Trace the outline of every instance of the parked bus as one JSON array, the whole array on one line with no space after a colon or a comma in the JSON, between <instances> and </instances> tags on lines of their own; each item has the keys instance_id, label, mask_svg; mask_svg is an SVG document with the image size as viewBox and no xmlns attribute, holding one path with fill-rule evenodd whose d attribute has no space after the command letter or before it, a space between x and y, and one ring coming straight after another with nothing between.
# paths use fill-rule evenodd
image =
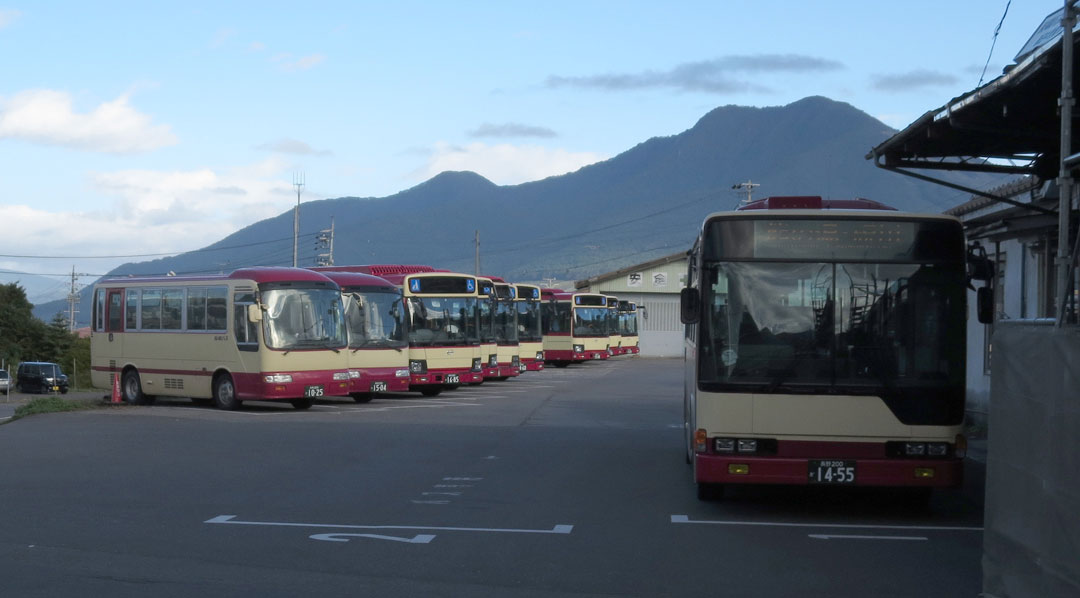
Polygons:
<instances>
[{"instance_id":1,"label":"parked bus","mask_svg":"<svg viewBox=\"0 0 1080 598\"><path fill-rule=\"evenodd\" d=\"M517 312L517 322L521 371L543 371L545 362L540 305L540 288L534 285L516 284L515 289L515 297L514 302Z\"/></svg>"},{"instance_id":2,"label":"parked bus","mask_svg":"<svg viewBox=\"0 0 1080 598\"><path fill-rule=\"evenodd\" d=\"M639 354L640 350L639 346L638 325L638 312L636 303L627 301L619 301L619 324L622 342L622 354Z\"/></svg>"},{"instance_id":3,"label":"parked bus","mask_svg":"<svg viewBox=\"0 0 1080 598\"><path fill-rule=\"evenodd\" d=\"M155 396L177 396L214 404L221 409L237 409L244 400L288 400L296 409L308 409L318 397L349 394L349 375L345 352L347 341L344 312L339 286L320 273L294 268L244 268L227 275L179 277L119 278L101 280L94 286L91 343L91 374L94 387L110 387L118 376L122 398L132 404L151 404Z\"/></svg>"},{"instance_id":4,"label":"parked bus","mask_svg":"<svg viewBox=\"0 0 1080 598\"><path fill-rule=\"evenodd\" d=\"M362 403L369 402L375 394L383 392L408 392L410 384L408 342L405 327L405 309L402 291L387 280L367 274L314 268L338 284L341 289L348 335L349 394L356 401Z\"/></svg>"},{"instance_id":5,"label":"parked bus","mask_svg":"<svg viewBox=\"0 0 1080 598\"><path fill-rule=\"evenodd\" d=\"M479 343L476 277L469 275L438 271L428 266L416 265L351 265L329 267L328 270L366 273L379 276L400 289L403 293L406 310L404 314L408 345L409 389L427 396L436 396L445 388L483 380L479 360L473 356Z\"/></svg>"},{"instance_id":6,"label":"parked bus","mask_svg":"<svg viewBox=\"0 0 1080 598\"><path fill-rule=\"evenodd\" d=\"M617 297L608 295L606 296L608 311L606 323L608 330L608 352L609 356L617 356L622 354L621 342L622 344L621 331L619 327L618 312L619 301Z\"/></svg>"},{"instance_id":7,"label":"parked bus","mask_svg":"<svg viewBox=\"0 0 1080 598\"><path fill-rule=\"evenodd\" d=\"M569 363L590 360L608 359L609 355L607 350L609 339L606 320L608 316L607 300L604 295L591 293L574 293L551 289L541 289L543 304L543 341L545 361L559 367L566 367Z\"/></svg>"},{"instance_id":8,"label":"parked bus","mask_svg":"<svg viewBox=\"0 0 1080 598\"><path fill-rule=\"evenodd\" d=\"M681 310L686 329L686 369L684 397L685 449L701 499L716 497L725 484L792 484L919 487L924 498L932 488L959 485L967 442L962 434L965 398L966 310L965 242L960 221L949 216L907 214L868 200L823 200L818 197L774 197L753 202L736 211L708 215L690 254L687 288L682 291Z\"/></svg>"},{"instance_id":9,"label":"parked bus","mask_svg":"<svg viewBox=\"0 0 1080 598\"><path fill-rule=\"evenodd\" d=\"M477 277L477 298L478 322L480 333L480 342L474 356L480 360L483 380L499 378L498 355L498 343L496 338L495 317L497 306L497 300L494 281L486 277Z\"/></svg>"},{"instance_id":10,"label":"parked bus","mask_svg":"<svg viewBox=\"0 0 1080 598\"><path fill-rule=\"evenodd\" d=\"M517 309L515 302L516 291L515 287L499 279L494 282L495 300L494 325L497 348L497 380L503 380L520 375L521 371L520 362Z\"/></svg>"}]
</instances>

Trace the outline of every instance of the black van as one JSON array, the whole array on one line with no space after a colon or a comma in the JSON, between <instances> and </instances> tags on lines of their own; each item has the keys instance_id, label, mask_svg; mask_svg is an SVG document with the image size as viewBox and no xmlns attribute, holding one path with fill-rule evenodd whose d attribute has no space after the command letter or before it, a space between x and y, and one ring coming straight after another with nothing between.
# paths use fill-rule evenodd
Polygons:
<instances>
[{"instance_id":1,"label":"black van","mask_svg":"<svg viewBox=\"0 0 1080 598\"><path fill-rule=\"evenodd\" d=\"M69 389L68 377L63 374L58 364L47 362L23 362L18 367L16 379L16 389L20 392L28 393L33 392L54 392L67 393Z\"/></svg>"}]
</instances>

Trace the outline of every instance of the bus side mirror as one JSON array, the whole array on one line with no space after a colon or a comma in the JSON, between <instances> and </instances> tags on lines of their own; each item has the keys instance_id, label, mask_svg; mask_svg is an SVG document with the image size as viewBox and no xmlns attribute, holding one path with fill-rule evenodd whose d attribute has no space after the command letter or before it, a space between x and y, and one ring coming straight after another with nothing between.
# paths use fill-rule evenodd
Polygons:
<instances>
[{"instance_id":1,"label":"bus side mirror","mask_svg":"<svg viewBox=\"0 0 1080 598\"><path fill-rule=\"evenodd\" d=\"M680 317L683 324L697 324L700 318L701 304L700 296L695 288L685 288L680 291Z\"/></svg>"},{"instance_id":2,"label":"bus side mirror","mask_svg":"<svg viewBox=\"0 0 1080 598\"><path fill-rule=\"evenodd\" d=\"M977 289L977 318L980 324L989 324L993 323L993 311L994 307L993 303L993 289L988 286L984 286Z\"/></svg>"},{"instance_id":3,"label":"bus side mirror","mask_svg":"<svg viewBox=\"0 0 1080 598\"><path fill-rule=\"evenodd\" d=\"M255 323L259 322L263 319L263 315L261 307L257 304L249 304L247 307L247 317L249 321Z\"/></svg>"}]
</instances>

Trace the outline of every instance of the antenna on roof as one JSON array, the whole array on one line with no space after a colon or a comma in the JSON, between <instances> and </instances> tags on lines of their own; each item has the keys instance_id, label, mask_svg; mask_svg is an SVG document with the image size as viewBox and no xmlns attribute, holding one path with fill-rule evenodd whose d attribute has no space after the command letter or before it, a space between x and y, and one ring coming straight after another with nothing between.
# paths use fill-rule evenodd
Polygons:
<instances>
[{"instance_id":1,"label":"antenna on roof","mask_svg":"<svg viewBox=\"0 0 1080 598\"><path fill-rule=\"evenodd\" d=\"M745 190L747 196L745 200L741 201L741 203L746 204L750 203L752 200L753 189L762 185L755 183L748 179L748 181L744 183L738 183L732 186L732 188L740 191Z\"/></svg>"}]
</instances>

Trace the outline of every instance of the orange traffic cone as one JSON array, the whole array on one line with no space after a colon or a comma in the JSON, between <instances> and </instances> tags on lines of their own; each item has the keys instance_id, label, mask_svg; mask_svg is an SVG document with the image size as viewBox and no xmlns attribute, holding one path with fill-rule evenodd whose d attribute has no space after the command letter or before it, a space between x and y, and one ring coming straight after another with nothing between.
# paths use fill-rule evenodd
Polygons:
<instances>
[{"instance_id":1,"label":"orange traffic cone","mask_svg":"<svg viewBox=\"0 0 1080 598\"><path fill-rule=\"evenodd\" d=\"M111 403L118 404L122 402L120 387L119 374L114 374L114 380L112 388Z\"/></svg>"}]
</instances>

